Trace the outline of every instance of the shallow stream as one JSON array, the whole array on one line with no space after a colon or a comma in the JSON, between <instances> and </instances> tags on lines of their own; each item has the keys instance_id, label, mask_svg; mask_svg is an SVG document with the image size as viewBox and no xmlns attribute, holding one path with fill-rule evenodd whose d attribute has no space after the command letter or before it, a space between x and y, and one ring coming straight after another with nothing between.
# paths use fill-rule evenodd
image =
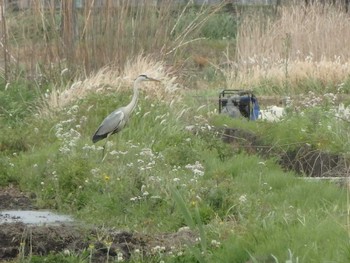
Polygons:
<instances>
[{"instance_id":1,"label":"shallow stream","mask_svg":"<svg viewBox=\"0 0 350 263\"><path fill-rule=\"evenodd\" d=\"M73 218L68 215L57 214L50 211L34 210L6 210L4 211L0 211L0 225L6 223L21 223L33 225L54 225L73 222Z\"/></svg>"}]
</instances>

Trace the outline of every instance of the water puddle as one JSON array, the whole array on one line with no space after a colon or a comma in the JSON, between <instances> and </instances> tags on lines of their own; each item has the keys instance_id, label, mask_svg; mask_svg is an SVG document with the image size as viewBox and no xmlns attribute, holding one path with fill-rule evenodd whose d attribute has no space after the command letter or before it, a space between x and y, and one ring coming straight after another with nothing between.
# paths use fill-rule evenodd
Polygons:
<instances>
[{"instance_id":1,"label":"water puddle","mask_svg":"<svg viewBox=\"0 0 350 263\"><path fill-rule=\"evenodd\" d=\"M72 223L73 219L70 216L66 215L57 214L50 211L35 211L27 210L29 211L21 210L9 210L5 211L0 211L0 225L6 223L21 223L33 225L56 225L64 223Z\"/></svg>"}]
</instances>

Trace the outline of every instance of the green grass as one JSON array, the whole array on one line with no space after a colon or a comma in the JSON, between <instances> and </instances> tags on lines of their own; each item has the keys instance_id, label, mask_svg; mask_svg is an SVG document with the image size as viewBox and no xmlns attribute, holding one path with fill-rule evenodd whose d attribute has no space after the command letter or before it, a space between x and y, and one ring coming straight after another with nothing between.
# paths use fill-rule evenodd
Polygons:
<instances>
[{"instance_id":1,"label":"green grass","mask_svg":"<svg viewBox=\"0 0 350 263\"><path fill-rule=\"evenodd\" d=\"M346 262L349 258L348 232L346 228L347 216L347 190L333 184L321 182L306 182L298 178L292 172L286 173L271 159L265 160L255 155L249 155L242 150L232 149L230 145L224 144L208 126L207 121L214 126L230 125L251 131L263 137L266 143L277 142L284 145L315 140L323 143L322 148L340 152L344 150L339 141L346 137L344 133L346 126L328 117L321 109L316 108L299 115L290 114L282 121L274 124L231 119L211 113L215 106L200 108L202 103L190 98L183 102L192 108L180 115L184 105L179 104L169 108L166 104L151 98L141 98L128 126L119 134L111 136L106 151L108 155L103 162L100 148L104 141L92 146L91 137L102 120L110 111L129 100L130 92L111 95L90 95L49 118L37 118L23 110L27 126L25 132L19 132L21 125L19 121L4 129L11 136L1 135L1 145L5 149L2 153L0 185L17 184L24 191L34 192L37 197L37 205L69 213L83 222L151 234L177 231L181 227L188 226L200 234L202 240L197 246L186 249L183 254L173 258L162 255L170 262L299 262ZM47 258L57 257L68 262L80 262L78 256L51 255ZM330 124L339 125L339 133L323 128ZM194 124L199 133L187 131L184 126ZM151 262L156 259L148 258L134 262ZM13 123L3 117L2 124ZM17 96L19 105L23 102L21 96Z\"/></svg>"},{"instance_id":2,"label":"green grass","mask_svg":"<svg viewBox=\"0 0 350 263\"><path fill-rule=\"evenodd\" d=\"M296 75L296 80L286 76L264 74L252 87L248 86L255 71L236 74L243 69L236 57L237 34L240 24L247 15L278 19L271 7L235 7L227 12L206 8L188 6L175 10L163 5L160 10L152 6L129 7L125 5L115 9L102 9L78 14L79 39L72 49L66 46L58 31L62 17L54 12L42 14L37 10L8 14L9 49L12 55L18 53L17 62L10 66L9 85L1 82L0 97L0 186L15 185L23 191L35 193L38 208L52 209L70 214L83 224L114 228L148 234L174 233L186 225L200 237L199 243L174 252L173 256L161 253L147 257L132 256L131 262L259 262L307 263L312 262L350 262L348 199L348 189L326 182L307 182L292 172L286 172L276 163L280 152L297 150L301 146L308 145L312 149L348 156L349 143L349 122L333 117L331 100L312 106L304 104L328 92L334 92L349 106L350 79L329 78L321 72L314 76ZM91 94L48 116L38 115L37 108L48 89L65 87L80 73L89 74L102 66L115 64L119 76L137 74L122 71L126 62L141 52L166 60L177 80L187 88L180 101L170 105L151 96L142 96L128 125L121 133L111 136L106 147L107 156L102 163L102 148L104 141L92 144L91 137L105 116L117 107L127 104L131 96L130 92ZM286 85L292 94L316 92L297 101L296 109L291 108L280 122L248 121L217 115L218 92L235 84L242 85L234 88L252 88L258 96L277 94L286 95ZM226 127L241 129L257 135L260 143L277 152L265 158L247 153L246 148L223 143L214 127ZM77 255L51 254L44 256L33 255L25 262L88 262L89 249ZM276 46L285 44L279 35L269 34ZM282 67L279 62L271 68L277 71ZM265 24L257 23L257 28L266 28ZM74 57L66 50L76 50ZM318 70L319 62L315 60L314 66ZM322 43L332 43L325 38ZM194 126L190 132L186 126Z\"/></svg>"}]
</instances>

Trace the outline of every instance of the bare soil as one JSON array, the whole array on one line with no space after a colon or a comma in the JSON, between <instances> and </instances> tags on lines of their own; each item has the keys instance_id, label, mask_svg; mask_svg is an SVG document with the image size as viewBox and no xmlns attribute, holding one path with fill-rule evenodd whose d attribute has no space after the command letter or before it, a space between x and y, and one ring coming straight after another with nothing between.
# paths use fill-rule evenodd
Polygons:
<instances>
[{"instance_id":1,"label":"bare soil","mask_svg":"<svg viewBox=\"0 0 350 263\"><path fill-rule=\"evenodd\" d=\"M316 149L309 145L304 144L296 145L291 149L283 149L283 147L278 147L264 144L259 137L249 131L233 128L225 128L220 130L221 137L223 141L232 145L233 149L243 150L251 154L260 154L263 158L270 157L275 157L278 161L279 165L287 171L290 170L295 172L301 176L308 177L347 177L349 173L349 166L350 160L342 154L337 154L323 151Z\"/></svg>"},{"instance_id":2,"label":"bare soil","mask_svg":"<svg viewBox=\"0 0 350 263\"><path fill-rule=\"evenodd\" d=\"M58 253L71 254L78 254L84 257L88 257L92 256L91 262L106 262L107 256L112 260L122 253L124 259L128 260L135 251L144 257L159 253L159 249L165 253L170 251L179 250L186 244L189 245L195 242L196 237L190 230L186 229L181 230L176 233L170 233L154 235L148 235L113 229L109 229L96 227L85 227L78 223L55 225L28 225L21 223L6 223L0 225L0 262L19 260L23 257L28 257L36 255L45 255ZM35 210L36 208L34 204L35 196L30 194L23 193L14 187L0 188L0 210Z\"/></svg>"},{"instance_id":3,"label":"bare soil","mask_svg":"<svg viewBox=\"0 0 350 263\"><path fill-rule=\"evenodd\" d=\"M0 189L0 210L22 209L25 210L33 210L37 208L33 205L33 199L35 199L35 195L33 194L25 194L20 191L17 188L9 186L11 187L1 188Z\"/></svg>"}]
</instances>

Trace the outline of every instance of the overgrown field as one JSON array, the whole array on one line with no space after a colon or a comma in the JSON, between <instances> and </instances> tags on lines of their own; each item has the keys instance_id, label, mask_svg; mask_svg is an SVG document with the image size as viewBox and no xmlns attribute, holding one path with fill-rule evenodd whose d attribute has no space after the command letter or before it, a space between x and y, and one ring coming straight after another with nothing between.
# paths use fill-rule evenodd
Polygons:
<instances>
[{"instance_id":1,"label":"overgrown field","mask_svg":"<svg viewBox=\"0 0 350 263\"><path fill-rule=\"evenodd\" d=\"M38 8L33 10L34 14L21 13L7 14L8 43L9 60L5 66L0 92L0 187L11 185L34 195L37 207L71 214L81 224L153 235L175 233L188 227L196 238L195 242L167 248L156 247L146 255L132 250L130 258L106 257L111 262L285 262L350 262L349 187L326 181L305 181L307 175L284 169L280 164L281 153L295 152L304 147L323 154L336 155L345 161L337 176L349 177L348 165L350 144L349 132L350 52L347 46L350 41L350 19L335 7L315 4L308 7L295 5L279 7L276 14L274 9L262 8L193 7L184 5L175 10L164 4L155 14L154 6L125 7L93 10L87 8L79 13L79 36L69 59L63 51L70 42L55 32L59 18ZM292 102L286 109L286 114L277 122L232 119L217 113L217 93L224 88L252 89L261 101L261 108L267 108L266 97L283 98L288 95ZM138 104L126 128L118 134L110 136L105 147L106 158L102 160L104 141L93 144L91 138L101 121L112 111L130 101L132 80L143 73L158 79L160 83L148 83L143 86ZM88 246L85 251L70 253L58 252L54 257L57 262L90 262L82 254L94 250ZM227 144L221 139L225 127L238 129L247 135ZM17 262L44 262L54 255L28 255L19 258ZM107 233L99 240L108 247L111 242ZM19 20L28 21L23 27L19 27ZM124 39L119 42L111 35ZM93 34L102 28L100 35ZM102 19L99 12L106 12Z\"/></svg>"}]
</instances>

